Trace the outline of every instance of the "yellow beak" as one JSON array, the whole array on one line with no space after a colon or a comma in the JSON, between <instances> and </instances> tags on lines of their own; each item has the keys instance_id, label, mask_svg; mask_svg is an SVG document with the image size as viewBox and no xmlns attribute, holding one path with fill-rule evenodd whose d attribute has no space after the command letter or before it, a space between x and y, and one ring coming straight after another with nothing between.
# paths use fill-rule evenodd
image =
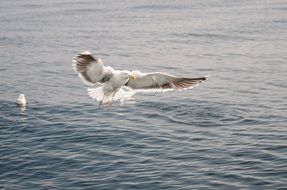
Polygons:
<instances>
[{"instance_id":1,"label":"yellow beak","mask_svg":"<svg viewBox=\"0 0 287 190\"><path fill-rule=\"evenodd\" d=\"M135 80L136 80L136 76L133 74L131 74L130 77L130 79Z\"/></svg>"}]
</instances>

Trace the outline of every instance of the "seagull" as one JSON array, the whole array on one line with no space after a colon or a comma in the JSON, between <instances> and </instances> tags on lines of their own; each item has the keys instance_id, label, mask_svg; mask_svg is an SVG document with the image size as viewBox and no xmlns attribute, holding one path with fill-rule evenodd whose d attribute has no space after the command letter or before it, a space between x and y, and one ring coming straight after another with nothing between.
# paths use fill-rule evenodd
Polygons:
<instances>
[{"instance_id":1,"label":"seagull","mask_svg":"<svg viewBox=\"0 0 287 190\"><path fill-rule=\"evenodd\" d=\"M99 85L99 87L93 88L88 88L88 95L92 98L99 102L99 107L103 104L107 104L110 109L114 100L120 100L131 97L137 92L163 92L175 90L182 90L189 89L193 87L206 80L208 76L196 78L177 77L167 73L159 72L143 73L139 71L116 70L109 66L105 66L100 58L94 57L90 51L84 51L74 57L72 63L73 69L78 75L84 83L90 86L94 86Z\"/></svg>"},{"instance_id":2,"label":"seagull","mask_svg":"<svg viewBox=\"0 0 287 190\"><path fill-rule=\"evenodd\" d=\"M26 102L25 95L24 94L20 94L16 102L17 105L20 106L26 106Z\"/></svg>"}]
</instances>

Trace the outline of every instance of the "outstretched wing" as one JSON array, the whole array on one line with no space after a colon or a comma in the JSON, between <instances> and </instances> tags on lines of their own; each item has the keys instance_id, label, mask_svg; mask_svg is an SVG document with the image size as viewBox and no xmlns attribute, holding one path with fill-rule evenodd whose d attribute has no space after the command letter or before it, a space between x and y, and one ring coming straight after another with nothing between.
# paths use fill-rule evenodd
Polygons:
<instances>
[{"instance_id":1,"label":"outstretched wing","mask_svg":"<svg viewBox=\"0 0 287 190\"><path fill-rule=\"evenodd\" d=\"M79 54L75 57L74 57L72 65L75 72L78 73L79 77L81 78L83 82L89 85L93 85L98 82L105 82L110 79L111 75L112 75L113 69L110 67L104 67L103 63L100 59L93 57L90 51L86 51Z\"/></svg>"},{"instance_id":2,"label":"outstretched wing","mask_svg":"<svg viewBox=\"0 0 287 190\"><path fill-rule=\"evenodd\" d=\"M192 87L197 85L203 81L207 79L207 77L191 78L185 78L177 77L170 75L166 73L157 72L151 73L142 73L138 71L132 71L133 75L135 76L135 80L129 80L126 85L126 86L137 91L148 92L155 92L159 91L159 92L163 91L178 90L192 88Z\"/></svg>"}]
</instances>

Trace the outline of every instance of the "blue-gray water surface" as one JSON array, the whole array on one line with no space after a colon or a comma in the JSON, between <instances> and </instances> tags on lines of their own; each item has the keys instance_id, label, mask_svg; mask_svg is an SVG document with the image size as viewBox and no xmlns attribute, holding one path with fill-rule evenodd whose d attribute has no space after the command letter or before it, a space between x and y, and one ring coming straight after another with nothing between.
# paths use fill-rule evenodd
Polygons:
<instances>
[{"instance_id":1,"label":"blue-gray water surface","mask_svg":"<svg viewBox=\"0 0 287 190\"><path fill-rule=\"evenodd\" d=\"M261 1L249 0L203 0L185 1L163 0L158 1L144 0L135 1L55 0L11 0L1 1L0 10L0 177L0 189L14 190L65 189L118 190L203 189L287 189L287 83L287 4L285 0L265 0ZM71 63L72 57L83 50L90 50L106 64L118 69L139 70L143 72L160 71L180 76L195 77L210 75L209 80L192 90L154 94L137 94L133 100L114 103L111 112L106 108L98 108L98 104L87 96L86 87L72 70ZM19 93L25 93L28 102L24 113L14 104Z\"/></svg>"}]
</instances>

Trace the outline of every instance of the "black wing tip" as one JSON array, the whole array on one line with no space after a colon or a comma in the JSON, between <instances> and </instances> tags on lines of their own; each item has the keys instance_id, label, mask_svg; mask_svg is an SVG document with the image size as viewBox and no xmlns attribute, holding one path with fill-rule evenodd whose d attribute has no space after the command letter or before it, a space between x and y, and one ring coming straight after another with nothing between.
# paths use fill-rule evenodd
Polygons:
<instances>
[{"instance_id":1,"label":"black wing tip","mask_svg":"<svg viewBox=\"0 0 287 190\"><path fill-rule=\"evenodd\" d=\"M96 61L96 59L88 49L87 51L85 51L76 55L77 56L73 57L73 62L77 63L80 59L84 59L83 60L88 62L95 61Z\"/></svg>"},{"instance_id":2,"label":"black wing tip","mask_svg":"<svg viewBox=\"0 0 287 190\"><path fill-rule=\"evenodd\" d=\"M83 52L78 54L73 58L72 62L73 70L77 73L81 73L85 71L86 71L86 65L90 64L90 63L95 61L98 60L94 57L93 57L92 53L88 50L84 51Z\"/></svg>"},{"instance_id":3,"label":"black wing tip","mask_svg":"<svg viewBox=\"0 0 287 190\"><path fill-rule=\"evenodd\" d=\"M194 78L182 78L180 79L191 81L204 81L208 79L209 77L209 75L206 75L208 76Z\"/></svg>"},{"instance_id":4,"label":"black wing tip","mask_svg":"<svg viewBox=\"0 0 287 190\"><path fill-rule=\"evenodd\" d=\"M91 52L92 51L87 50L85 51L84 51L80 53L77 54L73 59L73 60L77 60L76 61L81 58L91 61L95 61L96 59Z\"/></svg>"},{"instance_id":5,"label":"black wing tip","mask_svg":"<svg viewBox=\"0 0 287 190\"><path fill-rule=\"evenodd\" d=\"M198 78L192 78L192 80L199 81L203 81L207 80L207 77L200 77Z\"/></svg>"},{"instance_id":6,"label":"black wing tip","mask_svg":"<svg viewBox=\"0 0 287 190\"><path fill-rule=\"evenodd\" d=\"M199 77L199 80L207 80L209 77L209 75L205 75L207 76Z\"/></svg>"},{"instance_id":7,"label":"black wing tip","mask_svg":"<svg viewBox=\"0 0 287 190\"><path fill-rule=\"evenodd\" d=\"M205 80L206 80L211 76L207 75L203 77L204 79Z\"/></svg>"},{"instance_id":8,"label":"black wing tip","mask_svg":"<svg viewBox=\"0 0 287 190\"><path fill-rule=\"evenodd\" d=\"M207 80L208 76L203 76L205 77L189 78L180 78L180 79L173 82L172 81L173 86L177 89L186 89L191 88L195 86L197 86L202 82L206 80Z\"/></svg>"}]
</instances>

